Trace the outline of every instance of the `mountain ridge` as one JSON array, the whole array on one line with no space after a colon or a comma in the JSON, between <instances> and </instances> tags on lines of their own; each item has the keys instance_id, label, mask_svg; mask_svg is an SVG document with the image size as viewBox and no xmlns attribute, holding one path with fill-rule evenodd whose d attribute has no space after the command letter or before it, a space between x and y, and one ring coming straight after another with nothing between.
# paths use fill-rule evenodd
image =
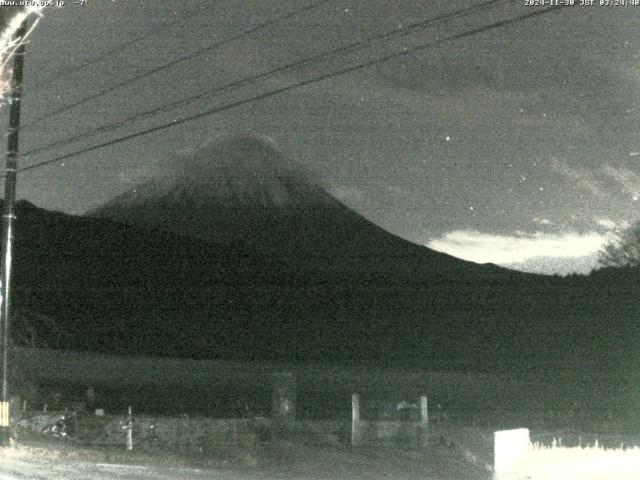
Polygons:
<instances>
[{"instance_id":1,"label":"mountain ridge","mask_svg":"<svg viewBox=\"0 0 640 480\"><path fill-rule=\"evenodd\" d=\"M633 352L640 350L640 339L631 326L639 312L633 301L635 272L625 271L623 284L614 280L616 271L583 278L559 278L511 271L496 266L471 263L411 243L384 231L330 196L318 183L301 173L271 145L260 139L247 141L242 136L221 145L215 142L196 151L198 168L180 167L194 179L169 173L159 181L148 183L148 192L131 192L108 204L110 209L76 217L19 204L16 226L16 305L58 321L70 335L63 336L51 347L106 352L200 358L391 365L475 370L550 368L557 364L570 368L609 368L633 364ZM247 165L267 161L262 176L250 179L268 190L257 194L231 188L221 197L208 187L225 181L221 172L235 168L244 151L257 154ZM228 152L225 168L208 170L212 153Z\"/></svg>"},{"instance_id":2,"label":"mountain ridge","mask_svg":"<svg viewBox=\"0 0 640 480\"><path fill-rule=\"evenodd\" d=\"M17 209L14 278L15 308L36 312L55 321L65 334L44 342L48 347L109 353L240 360L312 362L469 370L564 368L618 368L622 365L634 365L633 355L640 347L640 339L632 326L640 311L633 301L638 270L602 271L591 277L552 277L532 275L458 260L444 254L409 257L407 262L392 259L379 263L352 257L350 266L342 259L305 264L296 260L287 262L241 245L217 244L169 232L151 231L111 220L51 212L20 202Z\"/></svg>"},{"instance_id":3,"label":"mountain ridge","mask_svg":"<svg viewBox=\"0 0 640 480\"><path fill-rule=\"evenodd\" d=\"M173 232L223 244L242 244L286 261L293 251L308 258L327 259L365 257L384 259L431 255L435 263L465 264L460 260L416 244L385 231L332 196L314 176L297 163L289 159L271 142L264 138L242 134L221 137L174 158L155 179L141 184L86 214L91 217L112 219L140 227ZM243 184L238 190L227 185L235 182Z\"/></svg>"}]
</instances>

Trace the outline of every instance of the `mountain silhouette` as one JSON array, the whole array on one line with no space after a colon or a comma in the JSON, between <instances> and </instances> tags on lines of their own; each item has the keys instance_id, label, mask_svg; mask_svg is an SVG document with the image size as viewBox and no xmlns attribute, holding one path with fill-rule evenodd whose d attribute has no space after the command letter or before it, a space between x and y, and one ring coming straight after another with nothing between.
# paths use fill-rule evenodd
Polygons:
<instances>
[{"instance_id":1,"label":"mountain silhouette","mask_svg":"<svg viewBox=\"0 0 640 480\"><path fill-rule=\"evenodd\" d=\"M88 215L109 218L140 226L157 228L221 243L235 243L240 242L276 248L289 242L293 236L296 242L309 242L320 239L311 237L303 230L287 229L296 222L303 221L309 229L324 226L315 224L322 219L323 212L337 208L337 202L313 181L299 166L294 164L265 139L248 136L231 136L205 145L194 153L175 157L154 180L140 185L93 211Z\"/></svg>"},{"instance_id":2,"label":"mountain silhouette","mask_svg":"<svg viewBox=\"0 0 640 480\"><path fill-rule=\"evenodd\" d=\"M21 201L17 207L14 304L18 311L37 312L55 323L61 333L37 343L55 348L181 357L303 361L335 361L343 363L367 363L448 362L467 363L476 355L486 356L485 350L468 349L467 340L480 325L468 320L466 311L482 310L496 292L524 274L464 262L415 246L420 254L394 260L354 256L349 264L311 261L293 251L287 261L241 245L219 244L169 232L140 228L112 220L72 216L41 209ZM37 330L38 335L49 335L50 326Z\"/></svg>"},{"instance_id":3,"label":"mountain silhouette","mask_svg":"<svg viewBox=\"0 0 640 480\"><path fill-rule=\"evenodd\" d=\"M411 243L382 230L329 195L321 185L264 139L244 136L222 138L175 160L155 179L80 217L48 211L20 201L17 209L15 269L15 309L38 314L22 316L35 322L44 317L49 325L34 329L54 348L179 357L414 366L425 368L481 370L548 368L617 368L634 365L640 341L634 325L640 311L634 300L640 275L636 269L598 271L588 277L554 277L529 274L463 261ZM53 321L58 333L51 335Z\"/></svg>"},{"instance_id":4,"label":"mountain silhouette","mask_svg":"<svg viewBox=\"0 0 640 480\"><path fill-rule=\"evenodd\" d=\"M219 138L192 152L175 157L157 177L130 190L87 214L99 218L107 218L138 226L172 232L222 244L243 244L284 259L292 256L327 259L377 256L384 259L418 254L427 255L427 250L386 232L337 200L302 166L289 159L265 138L249 135L232 135ZM431 251L433 259L444 257ZM451 265L457 262L450 257L446 257Z\"/></svg>"}]
</instances>

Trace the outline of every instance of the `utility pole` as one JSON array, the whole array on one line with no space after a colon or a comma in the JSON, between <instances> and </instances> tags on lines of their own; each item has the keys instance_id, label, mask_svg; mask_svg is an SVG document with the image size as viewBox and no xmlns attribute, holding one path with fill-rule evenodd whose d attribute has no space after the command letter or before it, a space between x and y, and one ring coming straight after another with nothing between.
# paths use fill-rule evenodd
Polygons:
<instances>
[{"instance_id":1,"label":"utility pole","mask_svg":"<svg viewBox=\"0 0 640 480\"><path fill-rule=\"evenodd\" d=\"M18 145L21 95L25 46L23 39L27 30L27 23L25 19L13 36L19 44L14 53L14 65L10 83L11 89L9 102L10 108L9 126L7 136L3 225L2 251L3 257L1 287L2 295L0 309L0 323L2 374L2 386L0 408L0 446L8 446L10 442L9 397L8 392L8 362L9 340L11 277L13 238L13 225L15 217L14 209L15 203Z\"/></svg>"}]
</instances>

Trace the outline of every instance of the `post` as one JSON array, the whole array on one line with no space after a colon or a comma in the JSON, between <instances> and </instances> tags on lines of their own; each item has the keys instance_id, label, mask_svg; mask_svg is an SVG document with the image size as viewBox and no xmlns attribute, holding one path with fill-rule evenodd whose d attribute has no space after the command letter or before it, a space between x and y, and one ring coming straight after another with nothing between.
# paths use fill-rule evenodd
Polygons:
<instances>
[{"instance_id":1,"label":"post","mask_svg":"<svg viewBox=\"0 0 640 480\"><path fill-rule=\"evenodd\" d=\"M361 441L360 408L360 399L358 394L352 394L352 421L351 442L352 446L360 445Z\"/></svg>"},{"instance_id":2,"label":"post","mask_svg":"<svg viewBox=\"0 0 640 480\"><path fill-rule=\"evenodd\" d=\"M126 432L126 451L133 451L133 425L132 408L130 405L128 408L128 414L127 421L125 426Z\"/></svg>"},{"instance_id":3,"label":"post","mask_svg":"<svg viewBox=\"0 0 640 480\"><path fill-rule=\"evenodd\" d=\"M0 445L8 446L10 442L8 375L8 357L9 341L11 278L13 239L13 227L16 186L17 163L21 94L25 45L22 40L27 30L27 24L25 19L13 37L20 43L14 54L14 65L11 78L10 111L6 157L4 206L3 223L3 262L1 286L2 296L0 310L0 334L2 338L0 345L2 349L2 387L0 407Z\"/></svg>"},{"instance_id":4,"label":"post","mask_svg":"<svg viewBox=\"0 0 640 480\"><path fill-rule=\"evenodd\" d=\"M427 447L428 441L429 425L428 404L428 400L427 396L420 396L420 408L423 439L423 445Z\"/></svg>"},{"instance_id":5,"label":"post","mask_svg":"<svg viewBox=\"0 0 640 480\"><path fill-rule=\"evenodd\" d=\"M427 396L421 396L420 399L420 404L421 420L422 424L428 428L429 419L428 410L428 401Z\"/></svg>"},{"instance_id":6,"label":"post","mask_svg":"<svg viewBox=\"0 0 640 480\"><path fill-rule=\"evenodd\" d=\"M279 373L274 375L273 380L272 405L272 417L276 420L282 422L290 422L295 421L296 415L296 402L297 398L296 379L295 375L286 371L285 373Z\"/></svg>"},{"instance_id":7,"label":"post","mask_svg":"<svg viewBox=\"0 0 640 480\"><path fill-rule=\"evenodd\" d=\"M94 410L95 408L95 401L96 397L95 390L93 387L89 387L86 391L86 402L88 410Z\"/></svg>"}]
</instances>

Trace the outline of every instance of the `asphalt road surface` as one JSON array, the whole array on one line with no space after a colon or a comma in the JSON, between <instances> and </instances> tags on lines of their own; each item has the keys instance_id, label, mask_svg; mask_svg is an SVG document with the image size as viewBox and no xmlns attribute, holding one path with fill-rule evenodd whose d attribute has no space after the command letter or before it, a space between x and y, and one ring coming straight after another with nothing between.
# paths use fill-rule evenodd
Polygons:
<instances>
[{"instance_id":1,"label":"asphalt road surface","mask_svg":"<svg viewBox=\"0 0 640 480\"><path fill-rule=\"evenodd\" d=\"M17 459L5 459L0 467L0 480L104 480L122 479L141 480L151 479L166 480L202 480L206 479L235 480L254 480L267 477L249 474L181 467L151 466L142 466L100 463L92 463L77 461L34 458L36 459L15 458Z\"/></svg>"},{"instance_id":2,"label":"asphalt road surface","mask_svg":"<svg viewBox=\"0 0 640 480\"><path fill-rule=\"evenodd\" d=\"M30 455L26 452L6 450L0 456L0 480L109 480L120 479L143 480L147 479L168 480L312 480L378 480L486 480L492 477L487 471L468 461L461 459L459 453L443 450L432 450L428 452L405 452L387 449L350 451L342 449L327 449L307 448L295 446L280 460L260 467L212 468L202 468L181 466L124 464L89 461L80 457L67 456L63 458Z\"/></svg>"}]
</instances>

